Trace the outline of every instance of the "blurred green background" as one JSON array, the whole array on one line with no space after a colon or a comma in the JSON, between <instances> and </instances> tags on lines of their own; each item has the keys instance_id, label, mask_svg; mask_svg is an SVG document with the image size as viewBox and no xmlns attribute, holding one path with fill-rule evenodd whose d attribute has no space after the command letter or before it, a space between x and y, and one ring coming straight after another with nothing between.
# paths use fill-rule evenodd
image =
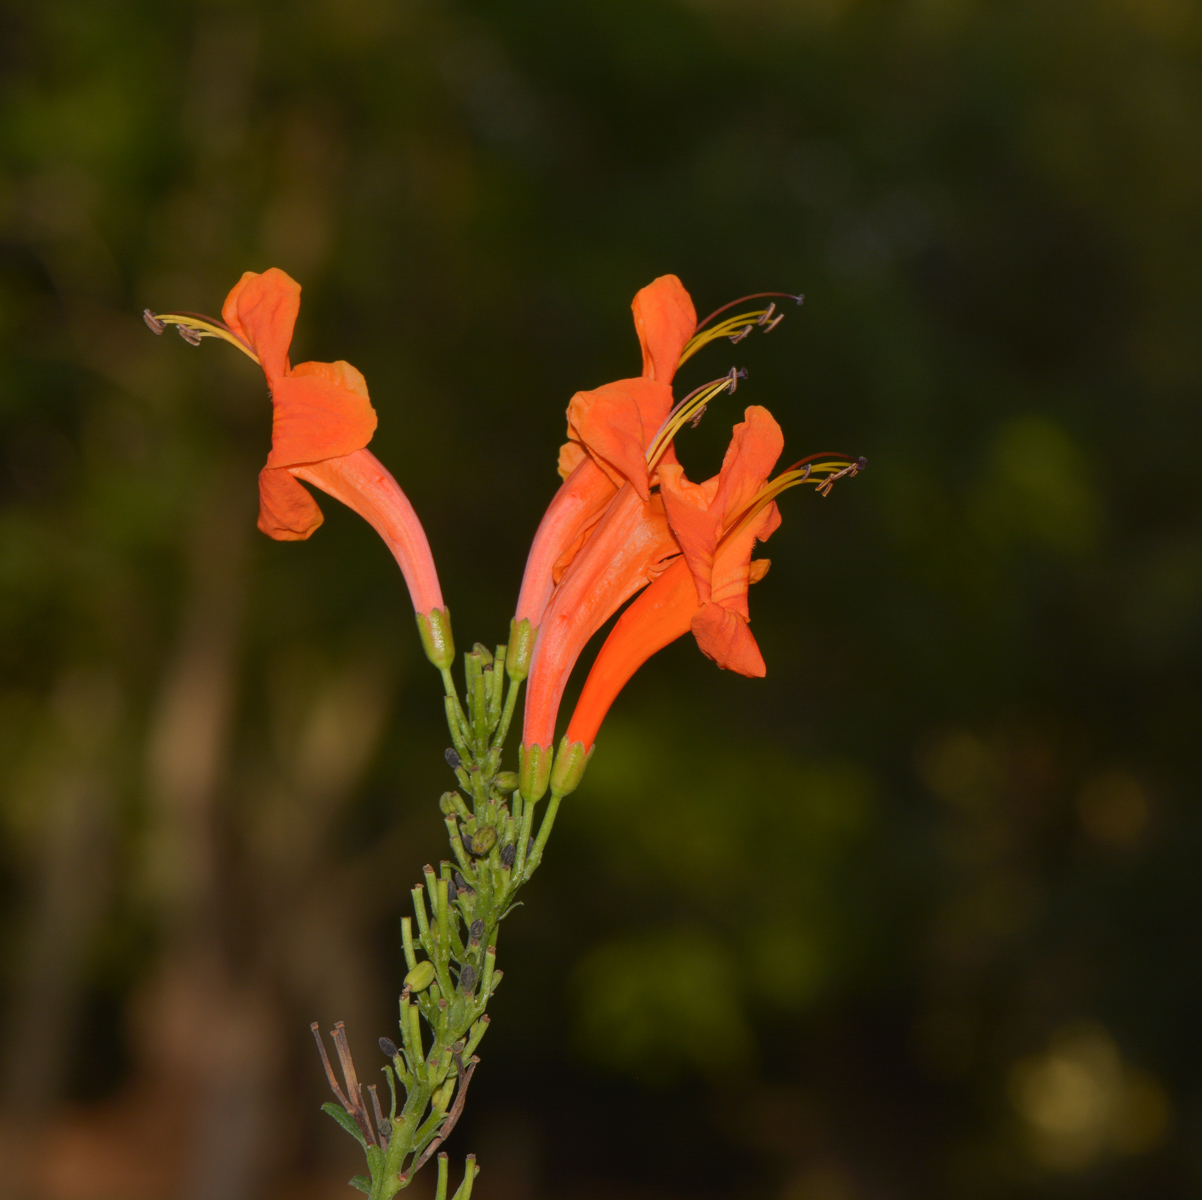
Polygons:
<instances>
[{"instance_id":1,"label":"blurred green background","mask_svg":"<svg viewBox=\"0 0 1202 1200\"><path fill-rule=\"evenodd\" d=\"M716 671L686 638L650 663L621 697L500 951L507 975L454 1152L481 1154L480 1199L761 1197L789 1199L1202 1196L1199 854L1202 369L1202 12L1190 0L232 0L7 0L0 8L0 1194L13 1200L246 1200L343 1196L359 1152L316 1108L327 1097L306 1024L346 1020L363 1074L372 1074L400 982L397 922L422 863L446 854L435 798L448 783L437 678L421 658L399 574L371 530L333 502L311 543L278 545L255 533L256 485L271 421L260 374L228 347L150 336L141 308L215 310L242 270L282 266L306 287L293 358L349 359L366 373L381 422L374 444L426 521L461 644L504 637L529 539L550 495L569 394L638 370L629 299L656 274L679 273L702 312L765 287L807 293L773 336L713 346L681 372L682 389L743 365L749 381L677 443L695 478L712 471L743 403L766 403L785 427L788 460L829 447L869 457L870 470L826 499L791 492L752 606L769 678L753 682Z\"/></svg>"}]
</instances>

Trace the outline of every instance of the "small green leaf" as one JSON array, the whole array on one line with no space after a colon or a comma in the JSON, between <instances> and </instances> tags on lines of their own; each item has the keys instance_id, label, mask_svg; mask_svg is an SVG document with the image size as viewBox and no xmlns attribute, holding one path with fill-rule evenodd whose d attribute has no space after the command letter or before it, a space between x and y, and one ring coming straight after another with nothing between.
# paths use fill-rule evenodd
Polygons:
<instances>
[{"instance_id":1,"label":"small green leaf","mask_svg":"<svg viewBox=\"0 0 1202 1200\"><path fill-rule=\"evenodd\" d=\"M366 1194L370 1194L371 1190L371 1180L366 1176L358 1175L349 1180L349 1185Z\"/></svg>"},{"instance_id":2,"label":"small green leaf","mask_svg":"<svg viewBox=\"0 0 1202 1200\"><path fill-rule=\"evenodd\" d=\"M368 1165L373 1179L380 1175L383 1171L385 1162L384 1155L380 1148L374 1145L366 1145L366 1156Z\"/></svg>"},{"instance_id":3,"label":"small green leaf","mask_svg":"<svg viewBox=\"0 0 1202 1200\"><path fill-rule=\"evenodd\" d=\"M366 1140L358 1125L348 1112L341 1105L331 1102L322 1104L322 1110L330 1116L358 1141L362 1147L367 1148Z\"/></svg>"}]
</instances>

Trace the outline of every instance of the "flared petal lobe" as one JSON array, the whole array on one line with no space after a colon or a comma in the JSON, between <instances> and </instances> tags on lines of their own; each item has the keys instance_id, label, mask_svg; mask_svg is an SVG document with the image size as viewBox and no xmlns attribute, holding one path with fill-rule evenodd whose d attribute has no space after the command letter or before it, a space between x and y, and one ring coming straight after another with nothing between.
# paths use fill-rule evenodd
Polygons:
<instances>
[{"instance_id":1,"label":"flared petal lobe","mask_svg":"<svg viewBox=\"0 0 1202 1200\"><path fill-rule=\"evenodd\" d=\"M305 541L323 522L324 518L318 505L309 492L293 476L287 469L264 467L259 476L260 509L257 525L260 531L277 541Z\"/></svg>"},{"instance_id":2,"label":"flared petal lobe","mask_svg":"<svg viewBox=\"0 0 1202 1200\"><path fill-rule=\"evenodd\" d=\"M245 272L229 294L223 306L222 317L226 324L256 352L270 385L288 370L288 353L300 304L300 285L279 268L271 268L262 273Z\"/></svg>"},{"instance_id":3,"label":"flared petal lobe","mask_svg":"<svg viewBox=\"0 0 1202 1200\"><path fill-rule=\"evenodd\" d=\"M783 437L779 425L767 410L759 406L750 406L745 411L745 420L735 426L719 475L702 484L690 483L677 463L664 463L660 470L661 491L669 521L693 572L699 597L703 602L709 600L712 593L715 555L723 535L746 509L771 472L783 449Z\"/></svg>"},{"instance_id":4,"label":"flared petal lobe","mask_svg":"<svg viewBox=\"0 0 1202 1200\"><path fill-rule=\"evenodd\" d=\"M637 293L631 305L643 355L643 377L667 384L672 382L681 353L695 331L697 322L695 309L690 296L676 275L667 275L658 278Z\"/></svg>"},{"instance_id":5,"label":"flared petal lobe","mask_svg":"<svg viewBox=\"0 0 1202 1200\"><path fill-rule=\"evenodd\" d=\"M370 402L364 377L351 365L342 361L333 363L308 362L300 364L272 384L273 419L272 446L267 462L269 467L284 467L346 455L368 446L377 426L377 416Z\"/></svg>"},{"instance_id":6,"label":"flared petal lobe","mask_svg":"<svg viewBox=\"0 0 1202 1200\"><path fill-rule=\"evenodd\" d=\"M646 457L648 447L672 408L673 398L670 385L645 379L629 379L614 382L593 390L575 393L568 406L568 437L595 460L617 486L628 480L645 501L649 496L651 481ZM561 452L561 461L572 456L566 445Z\"/></svg>"}]
</instances>

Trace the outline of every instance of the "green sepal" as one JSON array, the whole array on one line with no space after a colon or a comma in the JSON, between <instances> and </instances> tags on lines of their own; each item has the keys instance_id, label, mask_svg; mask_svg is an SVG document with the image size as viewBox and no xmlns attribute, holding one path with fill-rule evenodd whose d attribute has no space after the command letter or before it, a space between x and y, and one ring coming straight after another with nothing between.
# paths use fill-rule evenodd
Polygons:
<instances>
[{"instance_id":1,"label":"green sepal","mask_svg":"<svg viewBox=\"0 0 1202 1200\"><path fill-rule=\"evenodd\" d=\"M370 1195L372 1183L370 1178L366 1176L358 1175L351 1178L348 1182L349 1185L366 1194Z\"/></svg>"},{"instance_id":2,"label":"green sepal","mask_svg":"<svg viewBox=\"0 0 1202 1200\"><path fill-rule=\"evenodd\" d=\"M339 1104L332 1102L327 1102L322 1105L322 1111L330 1116L358 1141L361 1146L366 1150L368 1145L365 1136L351 1115Z\"/></svg>"},{"instance_id":3,"label":"green sepal","mask_svg":"<svg viewBox=\"0 0 1202 1200\"><path fill-rule=\"evenodd\" d=\"M434 608L425 614L417 613L416 618L423 648L429 661L440 670L448 670L454 662L455 653L449 613L449 609L440 609Z\"/></svg>"},{"instance_id":4,"label":"green sepal","mask_svg":"<svg viewBox=\"0 0 1202 1200\"><path fill-rule=\"evenodd\" d=\"M523 743L519 749L519 784L522 795L527 804L534 804L546 793L550 778L553 755L551 746L544 747L538 744L527 745Z\"/></svg>"},{"instance_id":5,"label":"green sepal","mask_svg":"<svg viewBox=\"0 0 1202 1200\"><path fill-rule=\"evenodd\" d=\"M550 776L550 787L553 794L560 797L566 796L578 787L593 751L593 747L587 750L582 742L569 742L565 734L560 744Z\"/></svg>"},{"instance_id":6,"label":"green sepal","mask_svg":"<svg viewBox=\"0 0 1202 1200\"><path fill-rule=\"evenodd\" d=\"M511 683L517 684L525 680L529 672L533 651L538 630L524 617L521 621L511 622L509 639L507 646L505 668Z\"/></svg>"}]
</instances>

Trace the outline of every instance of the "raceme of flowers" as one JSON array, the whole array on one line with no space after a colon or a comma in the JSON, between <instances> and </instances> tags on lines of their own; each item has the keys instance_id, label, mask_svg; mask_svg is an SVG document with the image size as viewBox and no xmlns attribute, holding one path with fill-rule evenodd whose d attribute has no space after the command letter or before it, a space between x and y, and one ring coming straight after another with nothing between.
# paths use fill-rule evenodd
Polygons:
<instances>
[{"instance_id":1,"label":"raceme of flowers","mask_svg":"<svg viewBox=\"0 0 1202 1200\"><path fill-rule=\"evenodd\" d=\"M336 1104L325 1108L362 1143L371 1174L351 1181L375 1199L388 1200L436 1152L459 1118L488 1018L484 1010L503 973L495 969L498 923L539 863L561 799L578 786L607 712L626 683L651 655L689 632L717 666L755 677L767 669L750 627L749 589L766 575L770 562L753 556L782 521L776 498L786 489L808 482L826 496L837 479L856 475L866 462L840 455L814 454L773 475L785 444L780 427L765 407L749 406L733 429L720 471L707 481L690 481L675 453L675 437L721 395L734 392L745 373L734 369L676 400L672 382L679 365L722 337L736 343L758 328L769 332L782 320L774 301L748 309L738 300L698 322L692 300L676 275L661 276L635 294L632 309L643 360L640 374L573 395L567 407L567 437L556 464L562 479L533 537L507 643L490 652L478 642L466 656L466 706L450 674L455 656L450 621L426 534L403 489L367 447L378 423L363 375L347 362L290 364L288 353L300 307L300 286L280 269L244 273L225 299L220 320L191 313L143 314L156 334L173 324L192 345L216 337L235 346L263 368L273 408L272 443L259 478L259 529L278 541L306 540L324 520L308 484L355 510L376 529L396 559L409 590L426 655L442 674L452 747L446 755L460 788L440 800L455 858L413 890L417 928L403 921L408 977L401 998L401 1046L382 1038L391 1103L386 1117L373 1084L369 1115L341 1025L333 1032L344 1079L339 1085L314 1026ZM555 737L564 689L586 645L624 605L589 672L556 752ZM523 680L527 683L518 773L501 771L502 752ZM477 1168L472 1156L456 1200L468 1200ZM439 1154L438 1200L446 1196L446 1154ZM550 790L551 798L536 832L535 807Z\"/></svg>"}]
</instances>

